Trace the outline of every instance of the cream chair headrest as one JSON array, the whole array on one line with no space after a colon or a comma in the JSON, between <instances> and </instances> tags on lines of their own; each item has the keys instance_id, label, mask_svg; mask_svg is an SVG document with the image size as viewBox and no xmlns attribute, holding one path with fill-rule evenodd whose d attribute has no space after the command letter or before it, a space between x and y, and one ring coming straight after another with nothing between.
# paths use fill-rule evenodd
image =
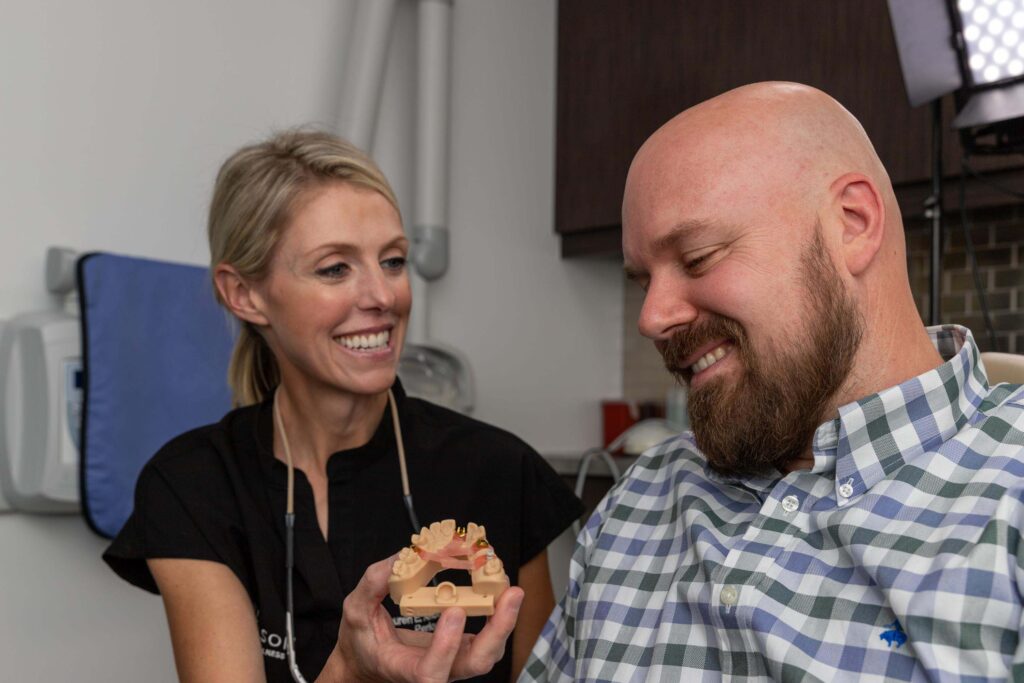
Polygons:
<instances>
[{"instance_id":1,"label":"cream chair headrest","mask_svg":"<svg viewBox=\"0 0 1024 683\"><path fill-rule=\"evenodd\" d=\"M1017 384L1024 384L1024 355L995 352L983 352L981 356L990 384L996 384L1002 382L1007 382Z\"/></svg>"}]
</instances>

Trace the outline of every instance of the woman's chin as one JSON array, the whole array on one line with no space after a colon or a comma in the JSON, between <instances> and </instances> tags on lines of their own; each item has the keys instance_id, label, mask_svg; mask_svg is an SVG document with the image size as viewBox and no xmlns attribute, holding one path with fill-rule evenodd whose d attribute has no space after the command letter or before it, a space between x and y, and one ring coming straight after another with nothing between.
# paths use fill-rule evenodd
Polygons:
<instances>
[{"instance_id":1,"label":"woman's chin","mask_svg":"<svg viewBox=\"0 0 1024 683\"><path fill-rule=\"evenodd\" d=\"M361 373L357 376L351 376L334 384L341 392L363 396L374 396L384 393L393 386L396 378L396 368L393 366L370 372Z\"/></svg>"}]
</instances>

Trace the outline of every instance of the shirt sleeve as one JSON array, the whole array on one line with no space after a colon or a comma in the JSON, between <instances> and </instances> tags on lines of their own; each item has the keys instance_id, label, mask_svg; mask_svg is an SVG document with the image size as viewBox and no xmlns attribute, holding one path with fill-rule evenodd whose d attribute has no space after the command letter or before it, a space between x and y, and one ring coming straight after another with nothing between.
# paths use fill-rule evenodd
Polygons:
<instances>
[{"instance_id":1,"label":"shirt sleeve","mask_svg":"<svg viewBox=\"0 0 1024 683\"><path fill-rule=\"evenodd\" d=\"M1018 620L1017 641L1010 667L1008 680L1024 680L1024 609L1020 609ZM1014 574L1014 582L1017 587L1017 596L1024 592L1024 543L1017 542L1015 546L1015 552L1010 555L1011 570ZM1020 537L1024 528L1024 495L1018 492L1012 505L1016 514L1012 514L1010 518L1016 520L1007 526L1013 532L1010 537Z\"/></svg>"},{"instance_id":2,"label":"shirt sleeve","mask_svg":"<svg viewBox=\"0 0 1024 683\"><path fill-rule=\"evenodd\" d=\"M577 662L581 643L580 628L580 609L580 598L589 561L604 521L617 504L616 487L612 488L588 519L576 541L570 564L568 588L562 600L557 604L534 647L519 679L520 683L528 681L567 683L577 679Z\"/></svg>"},{"instance_id":3,"label":"shirt sleeve","mask_svg":"<svg viewBox=\"0 0 1024 683\"><path fill-rule=\"evenodd\" d=\"M249 586L241 551L229 517L207 498L208 493L187 469L171 467L168 472L151 463L142 469L136 485L134 510L123 528L103 555L104 561L123 579L147 591L158 593L158 589L146 563L147 559L166 558L207 560L225 564L235 572L245 586ZM204 473L205 484L210 482L210 471Z\"/></svg>"},{"instance_id":4,"label":"shirt sleeve","mask_svg":"<svg viewBox=\"0 0 1024 683\"><path fill-rule=\"evenodd\" d=\"M522 464L521 541L522 555L520 565L525 564L541 552L567 528L584 513L584 506L569 487L540 455L527 446Z\"/></svg>"},{"instance_id":5,"label":"shirt sleeve","mask_svg":"<svg viewBox=\"0 0 1024 683\"><path fill-rule=\"evenodd\" d=\"M590 518L577 539L570 564L568 588L563 598L556 606L544 627L518 681L530 681L567 683L576 679L577 642L577 611L588 558L594 543L594 537L601 524L603 514L610 502L607 497Z\"/></svg>"},{"instance_id":6,"label":"shirt sleeve","mask_svg":"<svg viewBox=\"0 0 1024 683\"><path fill-rule=\"evenodd\" d=\"M519 678L520 683L525 681L569 683L574 680L574 663L573 640L567 631L566 608L571 599L567 593L553 611L540 636Z\"/></svg>"}]
</instances>

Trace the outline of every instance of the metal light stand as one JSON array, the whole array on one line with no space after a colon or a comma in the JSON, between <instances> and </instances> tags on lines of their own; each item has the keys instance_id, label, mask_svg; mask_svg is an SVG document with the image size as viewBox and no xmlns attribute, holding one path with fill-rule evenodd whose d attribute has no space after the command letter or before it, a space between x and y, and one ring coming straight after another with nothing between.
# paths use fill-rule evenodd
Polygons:
<instances>
[{"instance_id":1,"label":"metal light stand","mask_svg":"<svg viewBox=\"0 0 1024 683\"><path fill-rule=\"evenodd\" d=\"M938 325L940 320L941 284L943 237L942 215L943 211L942 180L943 167L942 160L942 105L941 98L937 98L931 103L932 113L932 193L924 202L925 211L924 215L931 220L932 231L931 236L931 256L929 298L929 325Z\"/></svg>"}]
</instances>

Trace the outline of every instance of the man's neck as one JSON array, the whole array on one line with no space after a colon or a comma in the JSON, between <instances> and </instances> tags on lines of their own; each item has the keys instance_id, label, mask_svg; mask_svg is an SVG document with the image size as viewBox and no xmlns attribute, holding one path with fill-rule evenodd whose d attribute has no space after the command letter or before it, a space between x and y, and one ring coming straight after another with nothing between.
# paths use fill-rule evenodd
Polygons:
<instances>
[{"instance_id":1,"label":"man's neck","mask_svg":"<svg viewBox=\"0 0 1024 683\"><path fill-rule=\"evenodd\" d=\"M840 407L900 384L910 379L935 369L944 362L924 327L917 325L901 334L865 334L852 369L846 381L819 417L819 424L835 419ZM814 468L813 437L804 453L781 468L786 473Z\"/></svg>"}]
</instances>

